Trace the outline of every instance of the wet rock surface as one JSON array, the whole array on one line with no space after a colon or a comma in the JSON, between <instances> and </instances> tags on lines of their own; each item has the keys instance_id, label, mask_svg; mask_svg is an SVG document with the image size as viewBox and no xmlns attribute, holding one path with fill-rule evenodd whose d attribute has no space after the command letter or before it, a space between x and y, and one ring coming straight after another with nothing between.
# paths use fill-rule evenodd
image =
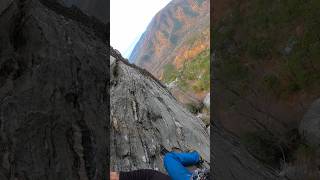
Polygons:
<instances>
[{"instance_id":1,"label":"wet rock surface","mask_svg":"<svg viewBox=\"0 0 320 180\"><path fill-rule=\"evenodd\" d=\"M78 17L88 17L79 11L72 11L58 6L54 7L37 0L16 0L1 14L0 19L0 163L0 180L19 179L47 179L51 180L62 179L81 179L85 180L106 179L107 171L108 143L107 138L109 134L107 117L109 116L108 103L108 65L107 46L104 38L96 34L106 34L106 30L96 29L95 25L104 26L100 23L89 26Z\"/></svg>"}]
</instances>

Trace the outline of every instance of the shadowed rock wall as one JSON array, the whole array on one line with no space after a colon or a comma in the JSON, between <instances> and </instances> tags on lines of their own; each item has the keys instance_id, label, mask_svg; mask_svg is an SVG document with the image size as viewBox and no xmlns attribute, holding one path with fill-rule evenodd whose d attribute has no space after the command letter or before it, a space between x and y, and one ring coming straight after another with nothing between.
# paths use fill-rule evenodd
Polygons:
<instances>
[{"instance_id":1,"label":"shadowed rock wall","mask_svg":"<svg viewBox=\"0 0 320 180\"><path fill-rule=\"evenodd\" d=\"M1 14L0 19L0 163L0 180L19 179L47 179L51 180L62 179L81 179L85 180L106 179L107 172L108 142L108 101L107 96L108 88L107 84L108 78L107 46L103 38L97 35L97 29L82 22L75 17L87 17L79 11L72 11L58 6L54 8L37 0L17 0L11 2L8 9ZM107 32L98 32L102 34Z\"/></svg>"}]
</instances>

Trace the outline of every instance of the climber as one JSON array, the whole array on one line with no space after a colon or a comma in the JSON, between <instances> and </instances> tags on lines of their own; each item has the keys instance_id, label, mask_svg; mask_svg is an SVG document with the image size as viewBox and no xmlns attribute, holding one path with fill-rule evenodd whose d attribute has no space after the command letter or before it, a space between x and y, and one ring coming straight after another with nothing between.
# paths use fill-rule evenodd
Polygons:
<instances>
[{"instance_id":1,"label":"climber","mask_svg":"<svg viewBox=\"0 0 320 180\"><path fill-rule=\"evenodd\" d=\"M192 152L184 153L172 152L166 153L163 160L164 162L164 166L169 175L169 176L162 173L158 171L149 169L144 169L126 172L110 172L110 180L167 180L205 180L209 179L209 170L205 168L203 169L196 169L193 173L188 170L185 166L189 166L198 164L204 162L198 152L194 151Z\"/></svg>"}]
</instances>

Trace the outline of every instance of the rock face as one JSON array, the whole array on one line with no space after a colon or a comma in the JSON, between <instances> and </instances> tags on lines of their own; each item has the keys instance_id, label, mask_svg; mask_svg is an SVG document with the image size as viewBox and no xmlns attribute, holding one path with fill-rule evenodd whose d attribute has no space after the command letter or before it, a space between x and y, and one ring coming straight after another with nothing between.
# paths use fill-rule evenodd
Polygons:
<instances>
[{"instance_id":1,"label":"rock face","mask_svg":"<svg viewBox=\"0 0 320 180\"><path fill-rule=\"evenodd\" d=\"M303 119L301 122L299 129L300 134L305 138L310 145L320 145L320 99L316 99L318 100L314 101L303 118Z\"/></svg>"},{"instance_id":2,"label":"rock face","mask_svg":"<svg viewBox=\"0 0 320 180\"><path fill-rule=\"evenodd\" d=\"M210 93L208 93L205 97L203 101L203 103L209 110L210 108Z\"/></svg>"},{"instance_id":3,"label":"rock face","mask_svg":"<svg viewBox=\"0 0 320 180\"><path fill-rule=\"evenodd\" d=\"M112 170L131 170L145 168L157 169L165 173L165 171L163 167L161 149L163 147L168 150L178 149L182 151L197 150L207 162L205 165L210 162L209 155L210 148L209 135L202 121L191 113L180 104L176 100L164 86L148 72L130 64L114 51L112 50L110 55L116 59L111 66L111 86L110 90L111 110L111 163L110 165Z\"/></svg>"},{"instance_id":4,"label":"rock face","mask_svg":"<svg viewBox=\"0 0 320 180\"><path fill-rule=\"evenodd\" d=\"M212 128L212 133L211 138L213 138L212 151L211 155L213 174L213 179L224 180L246 180L250 179L265 180L274 180L281 179L276 172L263 166L247 152L245 148L240 144L237 139L222 130L221 126L215 124Z\"/></svg>"},{"instance_id":5,"label":"rock face","mask_svg":"<svg viewBox=\"0 0 320 180\"><path fill-rule=\"evenodd\" d=\"M60 3L68 7L75 6L79 8L84 12L90 16L93 16L100 20L101 22L106 23L109 15L108 12L109 7L108 6L109 4L107 0L58 0Z\"/></svg>"},{"instance_id":6,"label":"rock face","mask_svg":"<svg viewBox=\"0 0 320 180\"><path fill-rule=\"evenodd\" d=\"M107 171L108 143L107 138L109 134L107 118L109 114L108 107L108 65L107 46L105 40L101 34L106 34L106 26L100 23L88 21L89 17L75 9L69 9L58 5L52 1L27 0L12 1L7 9L1 13L0 18L0 147L0 180L19 179L42 179L46 180L67 179L95 180L100 179L106 179ZM105 27L100 29L94 27Z\"/></svg>"},{"instance_id":7,"label":"rock face","mask_svg":"<svg viewBox=\"0 0 320 180\"><path fill-rule=\"evenodd\" d=\"M12 2L12 0L2 0L0 3L0 15L7 9Z\"/></svg>"}]
</instances>

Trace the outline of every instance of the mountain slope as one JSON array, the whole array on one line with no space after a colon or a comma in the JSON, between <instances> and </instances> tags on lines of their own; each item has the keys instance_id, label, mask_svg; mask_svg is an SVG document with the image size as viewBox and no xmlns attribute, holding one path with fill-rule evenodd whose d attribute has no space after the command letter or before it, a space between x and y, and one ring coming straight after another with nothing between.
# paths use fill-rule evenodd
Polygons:
<instances>
[{"instance_id":1,"label":"mountain slope","mask_svg":"<svg viewBox=\"0 0 320 180\"><path fill-rule=\"evenodd\" d=\"M209 46L210 42L209 27L209 8L210 4L209 0L173 0L164 8L160 12L156 14L134 49L129 59L137 65L147 70L160 80L165 83L176 98L193 112L202 114L201 117L208 117L208 108L203 108L203 102L205 98L209 96L210 87L210 83L209 79L210 75Z\"/></svg>"},{"instance_id":2,"label":"mountain slope","mask_svg":"<svg viewBox=\"0 0 320 180\"><path fill-rule=\"evenodd\" d=\"M129 59L137 65L146 69L157 77L159 78L163 70L163 66L169 63L173 63L178 67L182 65L184 61L193 58L198 54L209 47L209 0L173 0L155 16L138 42L133 51Z\"/></svg>"}]
</instances>

